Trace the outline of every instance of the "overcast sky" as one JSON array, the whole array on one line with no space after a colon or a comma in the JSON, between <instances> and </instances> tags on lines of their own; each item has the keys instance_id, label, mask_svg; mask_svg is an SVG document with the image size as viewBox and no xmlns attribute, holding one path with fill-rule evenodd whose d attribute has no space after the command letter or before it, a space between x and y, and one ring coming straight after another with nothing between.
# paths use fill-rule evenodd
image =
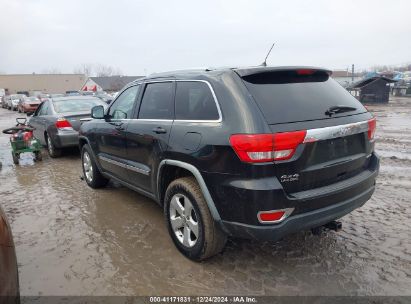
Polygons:
<instances>
[{"instance_id":1,"label":"overcast sky","mask_svg":"<svg viewBox=\"0 0 411 304\"><path fill-rule=\"evenodd\" d=\"M277 43L267 62L271 65L312 65L344 70L353 63L360 69L383 64L399 64L411 62L411 0L380 1L376 0L334 1L284 0L280 1L238 0L226 1L204 0L165 1L151 0L104 0L0 0L0 73L40 73L45 70L56 69L64 73L72 73L74 68L84 63L104 64L119 68L124 74L133 75L194 67L237 66L261 64L273 40Z\"/></svg>"}]
</instances>

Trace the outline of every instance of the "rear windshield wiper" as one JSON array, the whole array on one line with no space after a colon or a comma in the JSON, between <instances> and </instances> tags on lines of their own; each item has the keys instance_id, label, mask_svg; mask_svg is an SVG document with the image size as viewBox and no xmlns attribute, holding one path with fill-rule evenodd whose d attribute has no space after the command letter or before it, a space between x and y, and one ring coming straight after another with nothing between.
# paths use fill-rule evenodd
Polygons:
<instances>
[{"instance_id":1,"label":"rear windshield wiper","mask_svg":"<svg viewBox=\"0 0 411 304\"><path fill-rule=\"evenodd\" d=\"M340 105L336 105L338 106L332 106L324 113L327 115L332 116L334 114L346 112L353 111L354 111L357 109L354 107Z\"/></svg>"}]
</instances>

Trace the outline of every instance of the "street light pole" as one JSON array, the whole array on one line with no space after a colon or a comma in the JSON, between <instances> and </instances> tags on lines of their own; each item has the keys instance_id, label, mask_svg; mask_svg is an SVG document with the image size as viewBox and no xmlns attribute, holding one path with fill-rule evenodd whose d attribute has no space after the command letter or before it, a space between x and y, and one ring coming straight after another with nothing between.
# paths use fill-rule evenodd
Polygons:
<instances>
[{"instance_id":1,"label":"street light pole","mask_svg":"<svg viewBox=\"0 0 411 304\"><path fill-rule=\"evenodd\" d=\"M352 64L352 82L354 82L354 64Z\"/></svg>"}]
</instances>

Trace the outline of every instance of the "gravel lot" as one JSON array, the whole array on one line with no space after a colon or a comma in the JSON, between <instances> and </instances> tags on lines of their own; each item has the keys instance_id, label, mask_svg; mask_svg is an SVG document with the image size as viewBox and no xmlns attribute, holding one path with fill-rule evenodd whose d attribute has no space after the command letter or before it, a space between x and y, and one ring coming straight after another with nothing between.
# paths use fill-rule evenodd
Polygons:
<instances>
[{"instance_id":1,"label":"gravel lot","mask_svg":"<svg viewBox=\"0 0 411 304\"><path fill-rule=\"evenodd\" d=\"M79 153L75 148L58 159L50 159L44 150L44 161L34 164L30 155L25 155L19 166L13 166L7 135L0 134L0 201L11 222L17 249L22 295L239 295L243 294L258 295L411 295L411 98L395 98L387 105L376 105L368 107L377 117L377 150L382 157L381 170L375 194L366 205L343 218L343 229L340 233L331 232L315 237L309 231L291 235L276 243L261 243L242 240L230 240L223 254L202 263L195 263L183 257L174 247L166 229L161 208L152 201L116 184L111 184L109 188L96 191L89 188L79 177L81 173ZM18 114L0 108L0 130L12 126Z\"/></svg>"}]
</instances>

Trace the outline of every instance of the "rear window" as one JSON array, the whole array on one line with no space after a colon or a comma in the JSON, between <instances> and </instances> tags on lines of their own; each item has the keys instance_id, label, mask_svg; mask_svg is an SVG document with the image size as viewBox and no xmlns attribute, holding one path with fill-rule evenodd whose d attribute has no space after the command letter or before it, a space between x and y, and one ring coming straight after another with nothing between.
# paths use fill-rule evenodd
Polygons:
<instances>
[{"instance_id":1,"label":"rear window","mask_svg":"<svg viewBox=\"0 0 411 304\"><path fill-rule=\"evenodd\" d=\"M347 106L356 108L356 110L332 115L336 117L361 113L367 111L360 102L356 100L353 96L334 80L324 71L316 71L312 73L303 71L301 76L296 70L287 71L271 72L254 74L242 77L247 88L257 103L269 124L276 124L330 118L325 113L331 106Z\"/></svg>"},{"instance_id":2,"label":"rear window","mask_svg":"<svg viewBox=\"0 0 411 304\"><path fill-rule=\"evenodd\" d=\"M69 100L54 100L53 102L54 108L57 113L78 112L87 112L91 111L91 108L98 105L106 105L98 99L73 99Z\"/></svg>"}]
</instances>

